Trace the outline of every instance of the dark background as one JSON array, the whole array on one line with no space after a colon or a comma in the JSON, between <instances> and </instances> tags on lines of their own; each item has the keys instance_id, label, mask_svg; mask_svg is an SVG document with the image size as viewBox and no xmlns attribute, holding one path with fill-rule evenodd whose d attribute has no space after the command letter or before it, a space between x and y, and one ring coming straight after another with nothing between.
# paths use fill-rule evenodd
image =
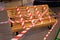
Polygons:
<instances>
[{"instance_id":1,"label":"dark background","mask_svg":"<svg viewBox=\"0 0 60 40\"><path fill-rule=\"evenodd\" d=\"M34 0L33 6L34 5L38 5L43 4L47 4L51 7L60 7L60 0Z\"/></svg>"},{"instance_id":2,"label":"dark background","mask_svg":"<svg viewBox=\"0 0 60 40\"><path fill-rule=\"evenodd\" d=\"M34 0L33 5L38 5L43 4L47 4L51 7L60 7L60 0ZM7 2L16 1L20 1L18 0L0 0L0 2L4 2L2 1Z\"/></svg>"}]
</instances>

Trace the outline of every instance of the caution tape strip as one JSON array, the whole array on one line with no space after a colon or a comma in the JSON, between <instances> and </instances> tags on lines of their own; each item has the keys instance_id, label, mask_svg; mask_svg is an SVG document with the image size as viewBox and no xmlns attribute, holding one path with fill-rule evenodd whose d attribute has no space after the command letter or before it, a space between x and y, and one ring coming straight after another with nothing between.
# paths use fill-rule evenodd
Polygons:
<instances>
[{"instance_id":1,"label":"caution tape strip","mask_svg":"<svg viewBox=\"0 0 60 40\"><path fill-rule=\"evenodd\" d=\"M36 12L36 14L37 14L39 19L40 19L41 24L43 24L43 21L40 13L42 13L38 10L37 6L34 6L34 8Z\"/></svg>"},{"instance_id":2,"label":"caution tape strip","mask_svg":"<svg viewBox=\"0 0 60 40\"><path fill-rule=\"evenodd\" d=\"M20 8L18 7L17 6L17 11L18 15L20 18L21 24L23 29L25 29L25 24L24 26L25 23L23 18L21 14Z\"/></svg>"},{"instance_id":3,"label":"caution tape strip","mask_svg":"<svg viewBox=\"0 0 60 40\"><path fill-rule=\"evenodd\" d=\"M0 24L5 24L9 22L7 21L3 21L5 22L0 22Z\"/></svg>"},{"instance_id":4,"label":"caution tape strip","mask_svg":"<svg viewBox=\"0 0 60 40\"><path fill-rule=\"evenodd\" d=\"M28 15L30 18L31 21L33 18L33 16L31 12L30 11L29 7L26 7L27 13L28 11Z\"/></svg>"},{"instance_id":5,"label":"caution tape strip","mask_svg":"<svg viewBox=\"0 0 60 40\"><path fill-rule=\"evenodd\" d=\"M51 16L49 14L48 8L46 7L44 6L46 5L42 5L43 10L45 11L46 15L48 15L49 20L51 23Z\"/></svg>"},{"instance_id":6,"label":"caution tape strip","mask_svg":"<svg viewBox=\"0 0 60 40\"><path fill-rule=\"evenodd\" d=\"M30 17L31 22L34 27L35 24L35 19L34 21L33 16L31 12L30 11L29 7L27 5L26 10L27 12L29 17Z\"/></svg>"},{"instance_id":7,"label":"caution tape strip","mask_svg":"<svg viewBox=\"0 0 60 40\"><path fill-rule=\"evenodd\" d=\"M45 7L44 5L42 5L44 10L45 10L42 15L40 16L39 12L40 13L36 6L35 6L34 7L37 12L37 13L39 16L40 21L42 21L43 18L42 17L43 15L46 14L47 11L48 11ZM19 8L17 8L18 13L20 16L19 16L21 19L22 20L21 23L22 23L22 27L26 28L24 26L24 22L25 22L25 20L23 21L22 15L20 13L21 13ZM26 8L28 13L29 14L30 18L33 18L31 12L30 12L29 7ZM10 20L12 23L15 23L15 22L19 23L19 21L15 21L15 22L12 21ZM31 21L31 22L34 22L32 20L29 20L27 21L26 19L26 22ZM51 19L51 17L49 16L49 19ZM43 23L43 22L40 22ZM45 9L46 9L46 10ZM50 20L51 21L51 20ZM22 21L23 21L23 22Z\"/></svg>"},{"instance_id":8,"label":"caution tape strip","mask_svg":"<svg viewBox=\"0 0 60 40\"><path fill-rule=\"evenodd\" d=\"M48 32L45 36L43 40L47 40L47 39L49 35L53 30L58 21L56 19L56 22Z\"/></svg>"}]
</instances>

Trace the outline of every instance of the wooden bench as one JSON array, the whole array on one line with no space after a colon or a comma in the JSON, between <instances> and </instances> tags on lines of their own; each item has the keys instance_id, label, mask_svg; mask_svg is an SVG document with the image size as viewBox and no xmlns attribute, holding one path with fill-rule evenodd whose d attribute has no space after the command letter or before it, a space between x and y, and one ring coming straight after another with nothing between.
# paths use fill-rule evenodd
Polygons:
<instances>
[{"instance_id":1,"label":"wooden bench","mask_svg":"<svg viewBox=\"0 0 60 40\"><path fill-rule=\"evenodd\" d=\"M39 19L38 15L37 15L34 7L38 7L37 8L40 13L38 13L42 15L45 10L44 11L42 5L36 5L38 6L34 5L36 6L29 6L28 5L29 9L32 14L33 18L32 21L34 18L36 23L34 24L37 24L33 27L45 27L51 25L52 25L56 22L56 18L55 20L54 18L50 16L51 17L49 20L49 15L48 17L47 13L50 15L49 13L49 9L48 5L44 5L48 11L42 16L43 20L42 19L43 23L42 25L41 22L38 20L37 22L36 20ZM18 17L17 10L16 8L7 8L8 17L11 18L13 18L13 21L17 21L18 19L18 22L20 18ZM22 14L22 18L24 18L24 20L30 20L30 16L29 18L28 13L26 10L26 7L28 6L24 6L22 7L17 7L20 8L21 14ZM25 30L23 29L22 28L21 23L14 23L12 27L12 32L18 32L22 30ZM30 26L28 25L31 25L31 21L27 22L25 22L25 26L26 28ZM51 19L51 23L50 21Z\"/></svg>"}]
</instances>

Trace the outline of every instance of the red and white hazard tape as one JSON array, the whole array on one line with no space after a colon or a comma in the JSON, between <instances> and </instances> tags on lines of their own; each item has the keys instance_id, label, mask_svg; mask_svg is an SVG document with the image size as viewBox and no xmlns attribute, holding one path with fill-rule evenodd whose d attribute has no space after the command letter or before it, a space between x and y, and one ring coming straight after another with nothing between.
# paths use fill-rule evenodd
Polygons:
<instances>
[{"instance_id":1,"label":"red and white hazard tape","mask_svg":"<svg viewBox=\"0 0 60 40\"><path fill-rule=\"evenodd\" d=\"M22 17L21 12L19 7L17 7L18 17L19 15L21 23L23 30L25 28L24 23L25 25L24 19Z\"/></svg>"},{"instance_id":2,"label":"red and white hazard tape","mask_svg":"<svg viewBox=\"0 0 60 40\"><path fill-rule=\"evenodd\" d=\"M36 12L37 10L37 14L41 17L40 20L43 21L42 18L43 20L42 16L45 14L49 14L47 13L48 9L45 9L47 8L43 5L42 5L44 10L45 10L41 16L38 14L40 13L36 6L34 6L35 10ZM28 6L27 8L26 8L28 13L30 13L31 19L33 18L31 12L30 11ZM17 22L18 23L20 22L18 21L17 21L13 22L15 21L9 20L13 23ZM31 20L25 20L25 22L27 22L31 21L32 22ZM20 13L19 9L20 11L19 7L17 10L19 11L18 14L20 14ZM23 20L22 15L20 15L20 16ZM50 19L51 19L50 15L49 18ZM24 25L24 21L22 24ZM41 23L43 23L42 21ZM35 19L33 19L33 20L34 20ZM51 20L50 21L51 23Z\"/></svg>"},{"instance_id":3,"label":"red and white hazard tape","mask_svg":"<svg viewBox=\"0 0 60 40\"><path fill-rule=\"evenodd\" d=\"M39 12L38 8L36 7L38 6L34 6L34 8L36 12L36 14L37 14L39 19L41 23L42 25L43 23L43 19L40 13L42 12Z\"/></svg>"},{"instance_id":4,"label":"red and white hazard tape","mask_svg":"<svg viewBox=\"0 0 60 40\"><path fill-rule=\"evenodd\" d=\"M43 9L45 10L41 16L38 14L40 13L37 8L38 7L34 6L35 10L36 12L37 10L37 14L42 18L40 18L41 22L43 18L42 17L45 13L46 15L46 13L48 10L48 8L47 10L43 4ZM22 26L24 26L24 22L21 14L20 13L20 9L18 7L17 9L19 16L23 22L22 21ZM31 19L33 18L31 13L29 9L29 7L26 8L28 13L29 13ZM18 21L17 21L13 22L15 21L9 20L13 23L17 22L18 23L20 22ZM25 20L27 22L31 21L32 23L32 20ZM51 19L50 15L49 18L50 19ZM50 21L51 23L51 20ZM42 22L42 23L43 23L44 22Z\"/></svg>"},{"instance_id":5,"label":"red and white hazard tape","mask_svg":"<svg viewBox=\"0 0 60 40\"><path fill-rule=\"evenodd\" d=\"M42 15L42 16L46 13L48 16L50 23L51 21L51 15L50 17L48 9L49 8L45 7L45 5L42 5L42 7L44 11Z\"/></svg>"},{"instance_id":6,"label":"red and white hazard tape","mask_svg":"<svg viewBox=\"0 0 60 40\"><path fill-rule=\"evenodd\" d=\"M14 23L12 24L16 23L20 23L21 22L17 20L15 21L14 21L10 19L9 18L9 22ZM25 20L25 22L30 22L32 20ZM32 19L38 21L40 19ZM45 19L43 18L42 18L43 20Z\"/></svg>"},{"instance_id":7,"label":"red and white hazard tape","mask_svg":"<svg viewBox=\"0 0 60 40\"><path fill-rule=\"evenodd\" d=\"M9 22L7 21L3 21L5 22L0 22L0 24L5 24Z\"/></svg>"},{"instance_id":8,"label":"red and white hazard tape","mask_svg":"<svg viewBox=\"0 0 60 40\"><path fill-rule=\"evenodd\" d=\"M5 8L0 8L0 12L1 11L5 10Z\"/></svg>"},{"instance_id":9,"label":"red and white hazard tape","mask_svg":"<svg viewBox=\"0 0 60 40\"><path fill-rule=\"evenodd\" d=\"M29 15L30 19L33 19L33 16L29 9L29 7L26 7L27 13L28 11L28 17Z\"/></svg>"},{"instance_id":10,"label":"red and white hazard tape","mask_svg":"<svg viewBox=\"0 0 60 40\"><path fill-rule=\"evenodd\" d=\"M28 16L29 16L33 26L35 25L35 19L34 21L33 16L31 12L30 11L29 7L26 7L27 13L28 11Z\"/></svg>"},{"instance_id":11,"label":"red and white hazard tape","mask_svg":"<svg viewBox=\"0 0 60 40\"><path fill-rule=\"evenodd\" d=\"M49 35L53 30L58 21L56 19L56 22L48 32L45 36L43 40L47 40L47 39Z\"/></svg>"}]
</instances>

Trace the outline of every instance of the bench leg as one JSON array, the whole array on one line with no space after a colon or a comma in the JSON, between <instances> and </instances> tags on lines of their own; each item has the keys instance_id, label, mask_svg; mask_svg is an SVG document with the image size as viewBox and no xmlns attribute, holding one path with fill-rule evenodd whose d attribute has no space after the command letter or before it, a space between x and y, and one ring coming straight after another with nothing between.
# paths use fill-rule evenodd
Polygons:
<instances>
[{"instance_id":1,"label":"bench leg","mask_svg":"<svg viewBox=\"0 0 60 40\"><path fill-rule=\"evenodd\" d=\"M50 25L49 24L48 29L51 29L52 27L52 25Z\"/></svg>"},{"instance_id":2,"label":"bench leg","mask_svg":"<svg viewBox=\"0 0 60 40\"><path fill-rule=\"evenodd\" d=\"M18 35L18 32L16 32L16 35Z\"/></svg>"}]
</instances>

